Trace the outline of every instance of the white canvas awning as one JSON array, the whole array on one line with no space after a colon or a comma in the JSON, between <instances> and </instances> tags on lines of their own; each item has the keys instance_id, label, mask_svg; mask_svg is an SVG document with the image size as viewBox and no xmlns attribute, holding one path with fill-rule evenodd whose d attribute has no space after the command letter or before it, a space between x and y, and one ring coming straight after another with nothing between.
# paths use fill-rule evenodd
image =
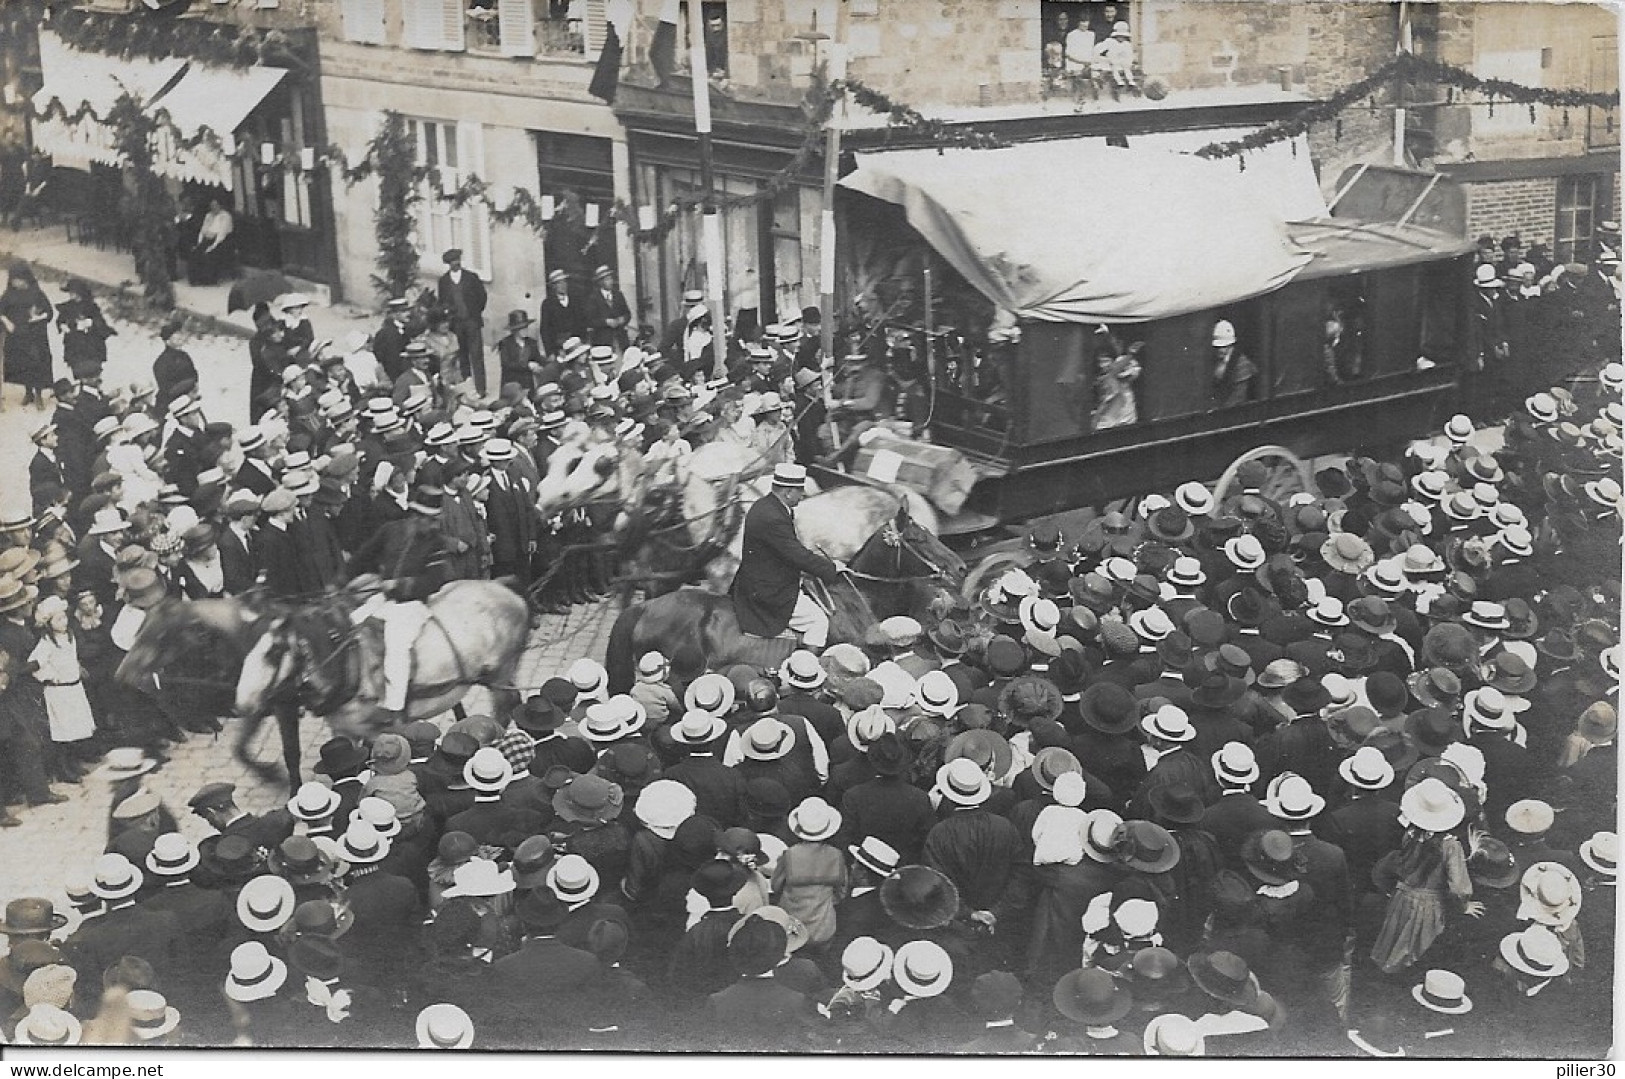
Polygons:
<instances>
[{"instance_id":1,"label":"white canvas awning","mask_svg":"<svg viewBox=\"0 0 1625 1079\"><path fill-rule=\"evenodd\" d=\"M904 150L858 154L858 168L839 182L844 187L903 207L910 224L976 289L1018 318L1070 322L1138 322L1221 306L1280 288L1310 261L1311 255L1294 241L1285 224L1303 202L1300 194L1289 207L1263 196L1232 161L1211 161L1158 149L1109 147L1094 137L1022 144L998 149Z\"/></svg>"},{"instance_id":2,"label":"white canvas awning","mask_svg":"<svg viewBox=\"0 0 1625 1079\"><path fill-rule=\"evenodd\" d=\"M125 92L147 103L156 100L186 66L182 59L149 60L142 58L123 59L69 48L56 34L43 30L39 36L43 87L32 97L36 121L33 128L35 146L51 156L55 165L86 169L91 162L116 163L118 159L111 128L101 121ZM88 107L89 113L70 123L69 119Z\"/></svg>"},{"instance_id":3,"label":"white canvas awning","mask_svg":"<svg viewBox=\"0 0 1625 1079\"><path fill-rule=\"evenodd\" d=\"M162 128L154 164L155 171L176 179L233 188L230 154L236 151L235 132L288 73L283 69L256 66L240 69L214 68L192 62L179 81L158 100L156 108L167 117L184 139L195 139L206 129L220 141L216 150L207 138L191 148L178 143L167 129Z\"/></svg>"},{"instance_id":4,"label":"white canvas awning","mask_svg":"<svg viewBox=\"0 0 1625 1079\"><path fill-rule=\"evenodd\" d=\"M1326 201L1313 168L1307 137L1302 135L1247 152L1237 158L1228 158L1215 162L1235 172L1238 183L1251 189L1257 198L1271 205L1289 222L1316 220L1328 216ZM1254 128L1243 127L1135 135L1127 137L1131 149L1149 149L1190 155L1210 144L1237 140L1253 132Z\"/></svg>"}]
</instances>

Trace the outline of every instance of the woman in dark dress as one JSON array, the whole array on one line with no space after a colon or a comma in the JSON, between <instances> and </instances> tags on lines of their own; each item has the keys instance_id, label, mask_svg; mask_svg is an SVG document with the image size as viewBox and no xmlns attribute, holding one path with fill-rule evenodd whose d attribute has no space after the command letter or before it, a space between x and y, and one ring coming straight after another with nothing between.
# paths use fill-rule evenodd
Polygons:
<instances>
[{"instance_id":1,"label":"woman in dark dress","mask_svg":"<svg viewBox=\"0 0 1625 1079\"><path fill-rule=\"evenodd\" d=\"M98 374L108 358L106 340L117 333L109 325L94 298L88 283L81 279L72 279L64 286L70 297L58 306L57 315L63 335L64 361L76 378L82 372Z\"/></svg>"},{"instance_id":2,"label":"woman in dark dress","mask_svg":"<svg viewBox=\"0 0 1625 1079\"><path fill-rule=\"evenodd\" d=\"M6 291L0 297L0 330L4 331L5 380L22 385L25 389L24 404L39 402L52 383L52 359L47 328L54 315L54 308L41 289L31 269L25 263L17 262L10 267Z\"/></svg>"}]
</instances>

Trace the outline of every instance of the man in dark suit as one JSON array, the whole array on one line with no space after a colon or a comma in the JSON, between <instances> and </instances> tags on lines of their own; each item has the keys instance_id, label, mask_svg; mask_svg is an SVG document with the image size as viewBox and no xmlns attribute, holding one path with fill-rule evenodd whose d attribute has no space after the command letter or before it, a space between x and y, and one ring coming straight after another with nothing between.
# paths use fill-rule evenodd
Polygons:
<instances>
[{"instance_id":1,"label":"man in dark suit","mask_svg":"<svg viewBox=\"0 0 1625 1079\"><path fill-rule=\"evenodd\" d=\"M739 975L739 981L707 998L706 1013L717 1031L724 1032L730 1049L766 1049L772 1045L789 1052L803 1042L815 1015L812 1002L804 995L773 977L773 971L784 958L787 938L785 930L773 921L752 917L738 927L727 946L728 962Z\"/></svg>"},{"instance_id":2,"label":"man in dark suit","mask_svg":"<svg viewBox=\"0 0 1625 1079\"><path fill-rule=\"evenodd\" d=\"M665 770L662 777L681 783L695 793L697 813L709 817L725 828L741 823L744 813L746 780L738 768L724 766L719 758L722 737L727 733L727 724L721 719L702 712L689 712L663 732L676 750L687 754L683 760Z\"/></svg>"},{"instance_id":3,"label":"man in dark suit","mask_svg":"<svg viewBox=\"0 0 1625 1079\"><path fill-rule=\"evenodd\" d=\"M104 913L96 919L83 924L63 943L63 950L83 981L98 985L107 968L123 956L132 955L146 959L162 974L171 970L177 946L183 928L173 912L150 910L135 901L143 882L143 874L121 854L107 854L98 859L95 866L92 890L107 904Z\"/></svg>"},{"instance_id":4,"label":"man in dark suit","mask_svg":"<svg viewBox=\"0 0 1625 1079\"><path fill-rule=\"evenodd\" d=\"M615 278L614 270L607 266L598 266L593 275L593 290L586 296L585 309L590 344L611 346L619 352L625 349L630 342L628 327L631 319L629 305Z\"/></svg>"},{"instance_id":5,"label":"man in dark suit","mask_svg":"<svg viewBox=\"0 0 1625 1079\"><path fill-rule=\"evenodd\" d=\"M391 382L404 373L407 365L402 356L402 351L411 336L409 321L410 312L408 301L403 297L395 297L386 302L384 322L372 337L372 351Z\"/></svg>"},{"instance_id":6,"label":"man in dark suit","mask_svg":"<svg viewBox=\"0 0 1625 1079\"><path fill-rule=\"evenodd\" d=\"M298 506L297 499L286 489L280 487L267 494L261 504L264 516L255 533L254 546L264 583L273 595L292 597L301 593L301 572L297 547L291 528Z\"/></svg>"},{"instance_id":7,"label":"man in dark suit","mask_svg":"<svg viewBox=\"0 0 1625 1079\"><path fill-rule=\"evenodd\" d=\"M509 464L517 458L517 448L507 439L493 439L481 449L481 460L490 470L492 482L486 496L486 516L491 538L491 571L493 578L513 575L528 584L533 555L537 546L538 521L534 506L533 492L527 483L510 471Z\"/></svg>"},{"instance_id":8,"label":"man in dark suit","mask_svg":"<svg viewBox=\"0 0 1625 1079\"><path fill-rule=\"evenodd\" d=\"M222 588L226 595L238 595L253 586L259 571L259 561L254 542L255 526L261 503L252 493L239 493L228 500L224 508L227 523L219 532L218 545L222 569Z\"/></svg>"},{"instance_id":9,"label":"man in dark suit","mask_svg":"<svg viewBox=\"0 0 1625 1079\"><path fill-rule=\"evenodd\" d=\"M30 490L33 496L33 511L37 516L49 502L42 501L42 492L54 487L63 489L67 486L64 468L56 453L59 437L58 426L53 422L47 422L33 433L31 437L37 448L29 467Z\"/></svg>"},{"instance_id":10,"label":"man in dark suit","mask_svg":"<svg viewBox=\"0 0 1625 1079\"><path fill-rule=\"evenodd\" d=\"M801 575L807 573L826 583L835 583L843 567L804 546L796 536L793 509L805 496L806 468L795 464L780 464L774 469L771 491L752 506L745 517L741 560L731 590L740 627L746 633L771 639L787 627L798 632L803 646L817 651L826 645L830 616L800 589Z\"/></svg>"},{"instance_id":11,"label":"man in dark suit","mask_svg":"<svg viewBox=\"0 0 1625 1079\"><path fill-rule=\"evenodd\" d=\"M870 744L861 756L876 777L847 789L840 801L844 837L853 845L873 836L896 851L906 864L917 860L936 819L936 814L926 793L906 780L910 754L899 735L887 731Z\"/></svg>"},{"instance_id":12,"label":"man in dark suit","mask_svg":"<svg viewBox=\"0 0 1625 1079\"><path fill-rule=\"evenodd\" d=\"M482 394L486 392L487 379L484 362L483 335L483 315L487 302L487 292L484 284L478 276L462 267L462 251L453 247L442 255L448 270L438 280L439 303L450 313L452 328L458 339L463 369L473 377L476 389Z\"/></svg>"},{"instance_id":13,"label":"man in dark suit","mask_svg":"<svg viewBox=\"0 0 1625 1079\"><path fill-rule=\"evenodd\" d=\"M524 310L514 310L509 313L505 335L498 341L499 377L502 384L518 384L528 392L535 388L537 372L543 368L544 360L536 339L525 332L534 322Z\"/></svg>"},{"instance_id":14,"label":"man in dark suit","mask_svg":"<svg viewBox=\"0 0 1625 1079\"><path fill-rule=\"evenodd\" d=\"M171 913L184 931L177 941L177 953L182 958L200 959L212 954L221 939L235 928L236 915L232 900L223 892L199 887L192 878L192 871L199 863L197 847L180 833L167 833L158 837L146 859L147 874L160 888L140 902L144 910Z\"/></svg>"},{"instance_id":15,"label":"man in dark suit","mask_svg":"<svg viewBox=\"0 0 1625 1079\"><path fill-rule=\"evenodd\" d=\"M529 1012L532 1022L537 1015L550 1014L575 995L597 983L602 975L600 964L591 953L571 947L558 939L557 934L569 914L566 907L549 889L528 890L514 905L525 934L517 951L497 961L492 968L494 987L514 1005Z\"/></svg>"},{"instance_id":16,"label":"man in dark suit","mask_svg":"<svg viewBox=\"0 0 1625 1079\"><path fill-rule=\"evenodd\" d=\"M277 486L277 479L266 457L271 448L264 432L256 427L243 432L239 437L238 444L244 457L235 475L234 481L236 486L263 497Z\"/></svg>"},{"instance_id":17,"label":"man in dark suit","mask_svg":"<svg viewBox=\"0 0 1625 1079\"><path fill-rule=\"evenodd\" d=\"M572 293L567 273L561 269L553 269L547 276L548 294L541 303L537 322L539 339L545 352L550 356L556 356L565 340L574 337L586 338L588 329L586 304Z\"/></svg>"},{"instance_id":18,"label":"man in dark suit","mask_svg":"<svg viewBox=\"0 0 1625 1079\"><path fill-rule=\"evenodd\" d=\"M283 840L293 834L295 821L286 809L279 808L258 816L241 809L235 802L235 786L229 783L218 782L208 784L199 789L188 802L189 807L220 834L241 835L257 847L269 851L277 849Z\"/></svg>"}]
</instances>

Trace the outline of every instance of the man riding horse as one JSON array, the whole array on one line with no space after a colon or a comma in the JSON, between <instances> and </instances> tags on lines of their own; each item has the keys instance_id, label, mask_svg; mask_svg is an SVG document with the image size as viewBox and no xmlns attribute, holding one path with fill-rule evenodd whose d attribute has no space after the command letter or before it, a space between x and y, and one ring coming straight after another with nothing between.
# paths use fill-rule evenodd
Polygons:
<instances>
[{"instance_id":1,"label":"man riding horse","mask_svg":"<svg viewBox=\"0 0 1625 1079\"><path fill-rule=\"evenodd\" d=\"M827 642L830 626L829 613L802 588L803 573L830 585L836 583L844 566L802 545L796 533L793 510L806 496L807 471L802 465L787 463L775 466L770 493L752 505L744 520L742 554L731 591L741 631L758 637L777 637L787 626L798 633L803 647L821 650Z\"/></svg>"},{"instance_id":2,"label":"man riding horse","mask_svg":"<svg viewBox=\"0 0 1625 1079\"><path fill-rule=\"evenodd\" d=\"M404 717L410 685L413 642L430 616L426 601L449 580L444 540L438 527L442 497L438 489L418 488L408 506L408 516L385 523L352 557L351 568L359 584L371 584L362 575L372 574L382 578L379 588L351 614L353 623L360 626L368 617L377 617L383 625L383 689L376 718L382 725L397 722Z\"/></svg>"}]
</instances>

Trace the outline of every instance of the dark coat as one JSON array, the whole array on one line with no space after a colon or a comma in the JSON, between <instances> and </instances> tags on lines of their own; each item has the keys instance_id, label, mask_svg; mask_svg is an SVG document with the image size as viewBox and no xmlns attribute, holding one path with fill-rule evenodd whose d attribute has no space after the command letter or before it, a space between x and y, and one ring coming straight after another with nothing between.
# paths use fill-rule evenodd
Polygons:
<instances>
[{"instance_id":1,"label":"dark coat","mask_svg":"<svg viewBox=\"0 0 1625 1079\"><path fill-rule=\"evenodd\" d=\"M81 927L64 942L63 949L82 981L99 986L105 969L126 954L147 959L161 974L171 968L183 935L183 927L174 912L150 909L138 904L108 912Z\"/></svg>"},{"instance_id":2,"label":"dark coat","mask_svg":"<svg viewBox=\"0 0 1625 1079\"><path fill-rule=\"evenodd\" d=\"M1400 822L1398 804L1376 795L1364 795L1320 816L1314 823L1312 830L1320 837L1342 849L1347 860L1351 888L1357 893L1372 890L1371 870L1382 857L1391 851L1398 851L1403 843L1404 827Z\"/></svg>"},{"instance_id":3,"label":"dark coat","mask_svg":"<svg viewBox=\"0 0 1625 1079\"><path fill-rule=\"evenodd\" d=\"M623 293L618 289L609 290L610 294L607 298L603 289L594 288L583 297L591 345L609 345L619 350L626 348L630 340L627 328L631 317L629 305ZM616 326L607 325L610 321L623 320Z\"/></svg>"},{"instance_id":4,"label":"dark coat","mask_svg":"<svg viewBox=\"0 0 1625 1079\"><path fill-rule=\"evenodd\" d=\"M489 488L486 505L487 522L491 537L492 576L527 575L530 557L530 547L537 539L537 518L530 491L509 476L505 490L495 483Z\"/></svg>"},{"instance_id":5,"label":"dark coat","mask_svg":"<svg viewBox=\"0 0 1625 1079\"><path fill-rule=\"evenodd\" d=\"M843 817L842 834L849 843L860 843L864 837L872 836L885 842L898 852L903 865L916 860L937 821L928 794L899 778L879 777L853 787L845 792L839 807Z\"/></svg>"},{"instance_id":6,"label":"dark coat","mask_svg":"<svg viewBox=\"0 0 1625 1079\"><path fill-rule=\"evenodd\" d=\"M499 363L500 379L503 384L516 383L528 391L535 388L533 364L539 366L544 362L537 340L513 333L498 340L497 348Z\"/></svg>"},{"instance_id":7,"label":"dark coat","mask_svg":"<svg viewBox=\"0 0 1625 1079\"><path fill-rule=\"evenodd\" d=\"M1277 828L1280 824L1255 797L1246 793L1232 793L1223 795L1207 809L1199 825L1202 830L1212 835L1221 850L1236 867L1240 868L1239 855L1241 845L1248 835L1255 831Z\"/></svg>"},{"instance_id":8,"label":"dark coat","mask_svg":"<svg viewBox=\"0 0 1625 1079\"><path fill-rule=\"evenodd\" d=\"M395 583L395 598L403 600L426 599L447 581L447 569L443 538L435 520L415 515L385 524L352 557L350 567L352 575L371 571Z\"/></svg>"},{"instance_id":9,"label":"dark coat","mask_svg":"<svg viewBox=\"0 0 1625 1079\"><path fill-rule=\"evenodd\" d=\"M36 452L30 462L29 471L30 489L33 495L33 511L36 515L49 504L41 499L41 489L50 484L66 488L66 474L59 454L54 459L46 456L44 452Z\"/></svg>"},{"instance_id":10,"label":"dark coat","mask_svg":"<svg viewBox=\"0 0 1625 1079\"><path fill-rule=\"evenodd\" d=\"M297 596L301 590L302 573L296 541L290 529L279 527L268 522L256 529L255 542L259 566L264 575L264 583L271 594L279 596Z\"/></svg>"},{"instance_id":11,"label":"dark coat","mask_svg":"<svg viewBox=\"0 0 1625 1079\"><path fill-rule=\"evenodd\" d=\"M561 304L550 292L540 305L537 324L538 336L545 351L550 354L556 354L564 341L571 337L587 338L589 313L585 302L578 296L571 295L568 306Z\"/></svg>"},{"instance_id":12,"label":"dark coat","mask_svg":"<svg viewBox=\"0 0 1625 1079\"><path fill-rule=\"evenodd\" d=\"M708 997L706 1007L708 1025L717 1032L721 1045L731 1050L766 1050L793 1051L804 1044L805 1033L816 1016L813 1004L805 995L770 977L744 979Z\"/></svg>"},{"instance_id":13,"label":"dark coat","mask_svg":"<svg viewBox=\"0 0 1625 1079\"><path fill-rule=\"evenodd\" d=\"M663 773L662 778L674 780L689 788L696 795L696 814L709 817L726 829L742 822L744 814L743 808L746 779L738 769L724 766L714 753L692 754Z\"/></svg>"},{"instance_id":14,"label":"dark coat","mask_svg":"<svg viewBox=\"0 0 1625 1079\"><path fill-rule=\"evenodd\" d=\"M758 500L747 513L744 524L742 555L731 590L740 627L745 633L770 638L785 630L794 607L803 572L831 584L839 577L834 562L804 546L796 535L793 515L785 502L771 494Z\"/></svg>"},{"instance_id":15,"label":"dark coat","mask_svg":"<svg viewBox=\"0 0 1625 1079\"><path fill-rule=\"evenodd\" d=\"M222 568L223 590L227 595L238 595L253 585L259 570L256 552L234 531L228 527L220 530L218 540Z\"/></svg>"},{"instance_id":16,"label":"dark coat","mask_svg":"<svg viewBox=\"0 0 1625 1079\"><path fill-rule=\"evenodd\" d=\"M533 1017L557 1008L559 1002L597 984L603 975L599 962L591 953L577 949L551 937L539 938L534 937L525 940L517 951L493 964L493 988L516 1006L534 1008Z\"/></svg>"},{"instance_id":17,"label":"dark coat","mask_svg":"<svg viewBox=\"0 0 1625 1079\"><path fill-rule=\"evenodd\" d=\"M437 292L441 305L452 314L454 321L460 321L478 323L483 317L487 302L487 291L483 282L476 274L464 266L459 281L454 282L449 272L442 274L437 283Z\"/></svg>"}]
</instances>

